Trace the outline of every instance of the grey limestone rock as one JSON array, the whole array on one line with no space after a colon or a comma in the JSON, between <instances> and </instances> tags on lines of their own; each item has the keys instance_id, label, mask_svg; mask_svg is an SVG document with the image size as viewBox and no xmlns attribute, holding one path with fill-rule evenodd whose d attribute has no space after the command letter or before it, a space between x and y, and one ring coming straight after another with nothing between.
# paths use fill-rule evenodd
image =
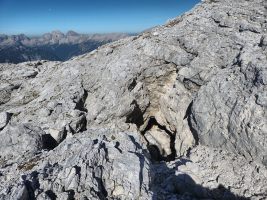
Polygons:
<instances>
[{"instance_id":1,"label":"grey limestone rock","mask_svg":"<svg viewBox=\"0 0 267 200\"><path fill-rule=\"evenodd\" d=\"M159 163L152 166L152 170L151 178L153 183L151 187L155 199L265 199L267 192L266 182L267 174L264 166L255 162L249 162L243 157L238 156L235 154L202 146L199 146L193 149L189 157L185 158L181 158L168 163Z\"/></svg>"},{"instance_id":2,"label":"grey limestone rock","mask_svg":"<svg viewBox=\"0 0 267 200\"><path fill-rule=\"evenodd\" d=\"M149 179L148 175L149 165L149 155L141 145L137 133L129 133L114 131L106 129L99 129L95 130L89 130L83 133L78 134L71 138L67 139L63 142L55 149L32 161L25 162L20 165L21 170L26 172L23 176L23 186L19 180L15 181L11 179L7 183L9 188L7 192L0 185L0 199L12 199L14 193L18 194L17 190L20 190L19 194L35 196L38 199L44 199L56 197L60 199L70 198L81 199L147 199L150 195L148 188ZM27 172L28 167L32 167L31 172ZM27 186L25 192L25 185Z\"/></svg>"},{"instance_id":3,"label":"grey limestone rock","mask_svg":"<svg viewBox=\"0 0 267 200\"><path fill-rule=\"evenodd\" d=\"M51 62L43 61L15 64L0 64L0 113L7 113L13 116L8 120L2 115L0 149L1 162L0 173L0 199L30 198L43 199L251 199L259 200L267 198L266 184L267 180L267 136L266 117L267 68L266 27L267 9L265 0L240 1L220 0L213 1L207 0L199 4L191 11L170 21L165 25L156 27L139 35L121 40L101 47L91 53L76 57L66 62Z\"/></svg>"},{"instance_id":4,"label":"grey limestone rock","mask_svg":"<svg viewBox=\"0 0 267 200\"><path fill-rule=\"evenodd\" d=\"M0 141L0 150L1 154L0 156L1 166L3 166L15 163L19 163L26 159L30 158L37 154L41 152L42 149L49 149L53 145L51 136L45 134L45 132L40 128L34 126L30 124L22 124L18 125L9 125L3 130L0 133L1 140Z\"/></svg>"}]
</instances>

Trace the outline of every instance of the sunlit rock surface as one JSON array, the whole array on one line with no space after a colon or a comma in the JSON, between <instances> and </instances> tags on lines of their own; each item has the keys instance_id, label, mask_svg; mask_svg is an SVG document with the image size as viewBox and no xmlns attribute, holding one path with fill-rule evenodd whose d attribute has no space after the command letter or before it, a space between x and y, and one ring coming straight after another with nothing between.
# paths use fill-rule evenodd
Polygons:
<instances>
[{"instance_id":1,"label":"sunlit rock surface","mask_svg":"<svg viewBox=\"0 0 267 200\"><path fill-rule=\"evenodd\" d=\"M170 21L165 25L157 27L138 36L128 38L103 46L92 52L65 62L51 62L43 61L15 64L0 64L0 83L0 199L142 199L267 199L267 56L267 5L265 0L241 1L220 0L214 1L204 1L189 12Z\"/></svg>"}]
</instances>

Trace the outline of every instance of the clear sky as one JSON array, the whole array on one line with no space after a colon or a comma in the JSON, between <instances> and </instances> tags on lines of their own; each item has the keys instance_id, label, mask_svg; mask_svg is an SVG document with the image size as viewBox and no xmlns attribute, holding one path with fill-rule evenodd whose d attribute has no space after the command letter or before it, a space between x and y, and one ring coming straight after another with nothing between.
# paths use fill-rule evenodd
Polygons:
<instances>
[{"instance_id":1,"label":"clear sky","mask_svg":"<svg viewBox=\"0 0 267 200\"><path fill-rule=\"evenodd\" d=\"M24 34L34 35L41 34L55 30L59 30L64 32L71 30L82 33L96 33L119 32L129 32L133 33L141 31L157 25L164 24L167 20L175 17L189 10L201 0L0 0L0 33L11 34L26 33Z\"/></svg>"}]
</instances>

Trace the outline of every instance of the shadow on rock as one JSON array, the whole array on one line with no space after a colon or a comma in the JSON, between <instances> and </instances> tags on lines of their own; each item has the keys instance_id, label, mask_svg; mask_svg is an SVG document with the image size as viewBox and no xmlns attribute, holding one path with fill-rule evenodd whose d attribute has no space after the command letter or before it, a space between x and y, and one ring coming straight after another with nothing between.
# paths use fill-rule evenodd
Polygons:
<instances>
[{"instance_id":1,"label":"shadow on rock","mask_svg":"<svg viewBox=\"0 0 267 200\"><path fill-rule=\"evenodd\" d=\"M197 200L201 199L210 200L249 200L249 198L238 196L232 193L229 188L227 188L221 184L217 188L213 189L206 188L196 183L195 182L192 177L187 174L178 172L178 167L192 161L185 159L181 159L175 163L172 168L168 167L165 162L155 163L151 165L150 184L150 189L153 193L153 200L173 200L177 199L184 200Z\"/></svg>"}]
</instances>

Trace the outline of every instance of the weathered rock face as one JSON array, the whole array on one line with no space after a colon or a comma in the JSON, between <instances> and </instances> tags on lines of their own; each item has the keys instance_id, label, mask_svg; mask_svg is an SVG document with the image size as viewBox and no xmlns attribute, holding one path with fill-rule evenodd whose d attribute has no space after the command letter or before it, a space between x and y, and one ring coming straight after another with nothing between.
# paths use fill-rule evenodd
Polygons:
<instances>
[{"instance_id":1,"label":"weathered rock face","mask_svg":"<svg viewBox=\"0 0 267 200\"><path fill-rule=\"evenodd\" d=\"M204 1L190 12L148 32L104 46L89 54L77 57L66 62L34 62L15 65L7 64L0 65L0 130L1 140L0 199L166 199L197 199L201 198L226 199L237 199L242 197L252 199L263 199L267 197L267 145L266 141L267 135L267 99L267 57L267 6L265 0L237 1L220 0L222 1Z\"/></svg>"},{"instance_id":2,"label":"weathered rock face","mask_svg":"<svg viewBox=\"0 0 267 200\"><path fill-rule=\"evenodd\" d=\"M22 172L32 170L33 172L22 175L20 180L15 181L11 178L7 176L5 181L9 184L0 187L0 192L2 189L2 194L0 194L0 199L73 199L104 199L108 198L123 199L145 199L149 197L148 188L148 174L149 164L148 155L140 144L140 142L136 133L124 133L101 129L96 130L89 130L81 134L67 139L63 142L54 150L43 154L37 155L31 159L16 164L18 169ZM8 169L3 173L8 174L13 171ZM16 170L16 176L20 176Z\"/></svg>"},{"instance_id":3,"label":"weathered rock face","mask_svg":"<svg viewBox=\"0 0 267 200\"><path fill-rule=\"evenodd\" d=\"M206 85L201 88L193 104L191 120L192 119L194 128L199 133L200 143L214 147L219 147L230 151L239 153L249 159L256 159L266 165L267 165L267 145L265 141L267 134L266 92L267 86L267 62L259 58L256 52L254 52L253 57L249 62L243 61L241 57L240 66L235 66L231 68L223 70ZM262 58L266 57L266 53L258 55Z\"/></svg>"}]
</instances>

